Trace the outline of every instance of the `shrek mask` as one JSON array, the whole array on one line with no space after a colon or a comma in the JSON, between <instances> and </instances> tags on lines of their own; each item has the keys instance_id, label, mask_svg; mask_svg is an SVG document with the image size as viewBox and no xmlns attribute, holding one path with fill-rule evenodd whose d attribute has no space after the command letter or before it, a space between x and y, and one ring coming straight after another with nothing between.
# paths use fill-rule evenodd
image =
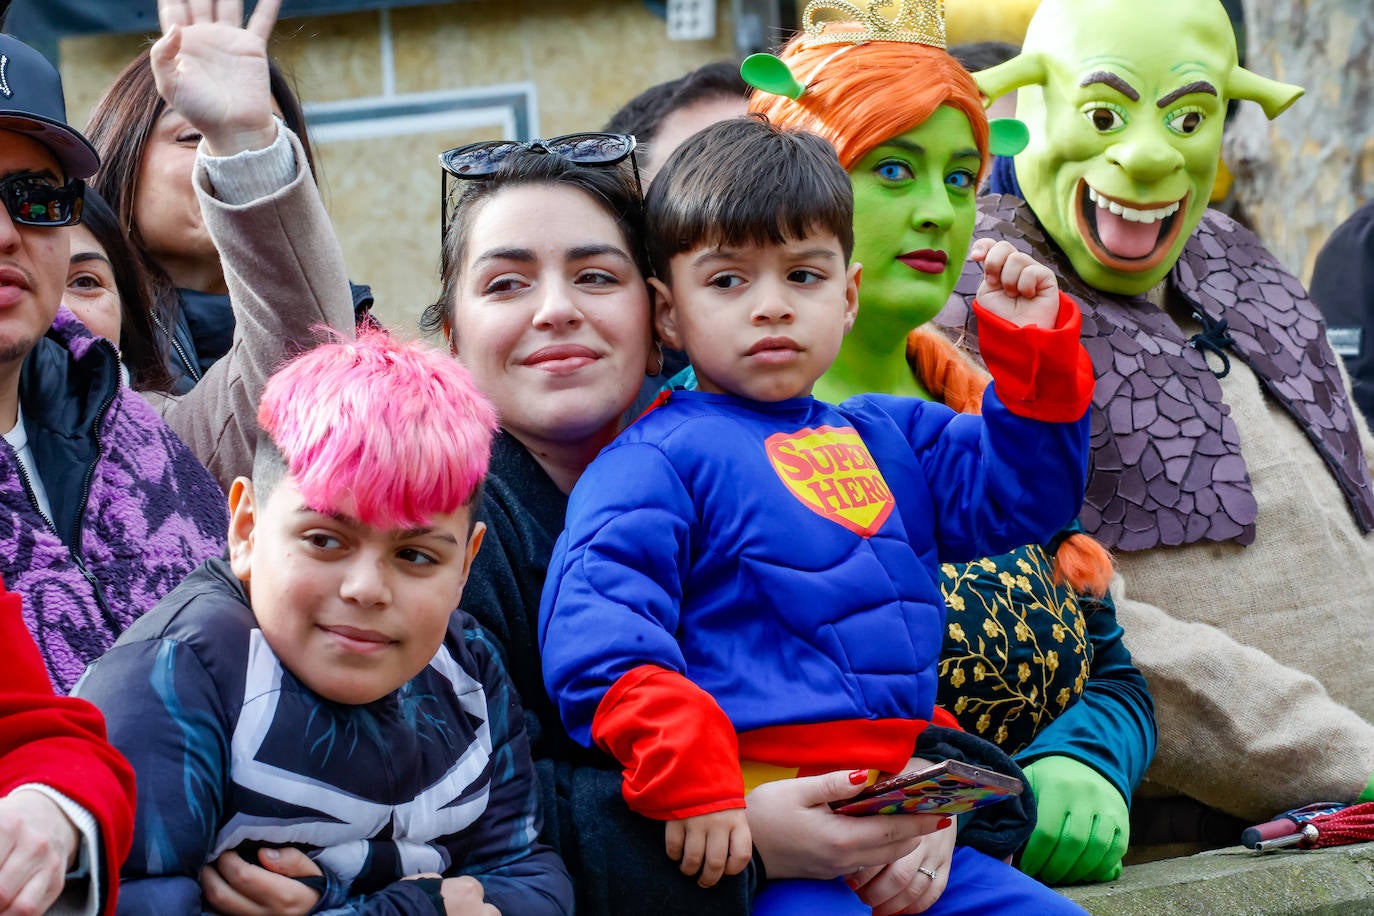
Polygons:
<instances>
[{"instance_id":1,"label":"shrek mask","mask_svg":"<svg viewBox=\"0 0 1374 916\"><path fill-rule=\"evenodd\" d=\"M852 259L862 264L859 318L853 334L890 348L893 341L904 341L907 331L931 319L945 304L961 272L969 248L976 217L976 182L981 160L967 116L955 108L943 104L922 124L904 134L888 139L867 153L849 171L855 199L855 250Z\"/></svg>"},{"instance_id":2,"label":"shrek mask","mask_svg":"<svg viewBox=\"0 0 1374 916\"><path fill-rule=\"evenodd\" d=\"M1258 101L1272 119L1301 95L1302 90L1257 76L1239 66L1234 34L1220 0L1044 0L1031 20L1021 55L974 77L990 99L1019 88L1017 115L1030 129L1030 145L1015 158L1017 177L1028 204L1084 280L1102 291L1132 295L1146 293L1169 273L1205 210L1218 163L1226 103L1232 98Z\"/></svg>"}]
</instances>

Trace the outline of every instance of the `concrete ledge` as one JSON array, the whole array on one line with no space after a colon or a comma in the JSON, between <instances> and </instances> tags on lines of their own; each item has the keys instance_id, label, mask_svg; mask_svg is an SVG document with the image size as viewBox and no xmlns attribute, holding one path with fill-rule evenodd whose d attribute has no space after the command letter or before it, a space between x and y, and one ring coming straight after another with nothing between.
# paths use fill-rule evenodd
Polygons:
<instances>
[{"instance_id":1,"label":"concrete ledge","mask_svg":"<svg viewBox=\"0 0 1374 916\"><path fill-rule=\"evenodd\" d=\"M1128 867L1116 882L1063 889L1063 893L1096 916L1166 916L1170 914L1242 916L1274 916L1294 914L1325 916L1374 913L1374 842L1319 850L1280 850L1262 854L1238 847Z\"/></svg>"}]
</instances>

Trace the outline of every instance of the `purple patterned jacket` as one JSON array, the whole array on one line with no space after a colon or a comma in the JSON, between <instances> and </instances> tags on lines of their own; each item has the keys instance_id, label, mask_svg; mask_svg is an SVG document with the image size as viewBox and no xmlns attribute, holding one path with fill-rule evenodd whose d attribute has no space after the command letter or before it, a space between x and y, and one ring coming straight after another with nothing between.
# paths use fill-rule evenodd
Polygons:
<instances>
[{"instance_id":1,"label":"purple patterned jacket","mask_svg":"<svg viewBox=\"0 0 1374 916\"><path fill-rule=\"evenodd\" d=\"M152 606L206 558L223 554L228 521L224 491L142 397L121 384L114 347L91 336L70 312L60 308L51 329L25 360L20 379L20 399L31 450L53 511L53 525L39 511L17 459L10 449L0 447L0 572L9 590L22 595L25 621L41 651L57 691L68 693L88 664L108 649L129 624Z\"/></svg>"}]
</instances>

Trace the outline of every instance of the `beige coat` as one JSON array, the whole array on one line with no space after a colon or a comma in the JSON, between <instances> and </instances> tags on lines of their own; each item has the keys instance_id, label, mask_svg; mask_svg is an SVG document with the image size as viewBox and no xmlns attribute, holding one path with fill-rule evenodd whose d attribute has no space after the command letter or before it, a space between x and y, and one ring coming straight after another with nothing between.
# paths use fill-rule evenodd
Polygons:
<instances>
[{"instance_id":1,"label":"beige coat","mask_svg":"<svg viewBox=\"0 0 1374 916\"><path fill-rule=\"evenodd\" d=\"M1250 547L1210 543L1116 555L1119 571L1113 590L1126 643L1154 695L1160 737L1158 752L1142 793L1183 793L1241 817L1261 821L1286 808L1320 800L1354 801L1374 773L1374 562L1374 534L1362 536L1331 474L1291 417L1265 396L1256 377L1240 359L1231 359L1231 372L1220 384L1237 426L1259 509L1256 540ZM1374 442L1361 422L1366 458L1374 454Z\"/></svg>"},{"instance_id":2,"label":"beige coat","mask_svg":"<svg viewBox=\"0 0 1374 916\"><path fill-rule=\"evenodd\" d=\"M354 334L353 307L342 252L297 138L288 135L295 155L295 177L282 189L244 205L229 205L215 196L202 166L197 165L194 181L205 224L220 254L237 324L231 348L189 393L177 397L150 392L146 396L226 490L237 476L250 476L257 433L256 411L267 378L288 357L320 340L318 329L324 325L347 337Z\"/></svg>"}]
</instances>

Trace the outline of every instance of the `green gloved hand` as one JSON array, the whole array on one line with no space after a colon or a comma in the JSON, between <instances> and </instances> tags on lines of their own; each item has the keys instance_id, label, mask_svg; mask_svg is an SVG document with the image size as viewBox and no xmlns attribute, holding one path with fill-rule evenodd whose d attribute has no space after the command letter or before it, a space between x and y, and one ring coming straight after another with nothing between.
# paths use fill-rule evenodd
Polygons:
<instances>
[{"instance_id":1,"label":"green gloved hand","mask_svg":"<svg viewBox=\"0 0 1374 916\"><path fill-rule=\"evenodd\" d=\"M1113 880L1121 874L1121 862L1129 842L1129 808L1119 790L1092 768L1074 759L1062 756L1048 756L1024 766L1023 771L1037 802L1037 824L1022 853L1020 867L1024 872L1049 884L1087 883Z\"/></svg>"}]
</instances>

